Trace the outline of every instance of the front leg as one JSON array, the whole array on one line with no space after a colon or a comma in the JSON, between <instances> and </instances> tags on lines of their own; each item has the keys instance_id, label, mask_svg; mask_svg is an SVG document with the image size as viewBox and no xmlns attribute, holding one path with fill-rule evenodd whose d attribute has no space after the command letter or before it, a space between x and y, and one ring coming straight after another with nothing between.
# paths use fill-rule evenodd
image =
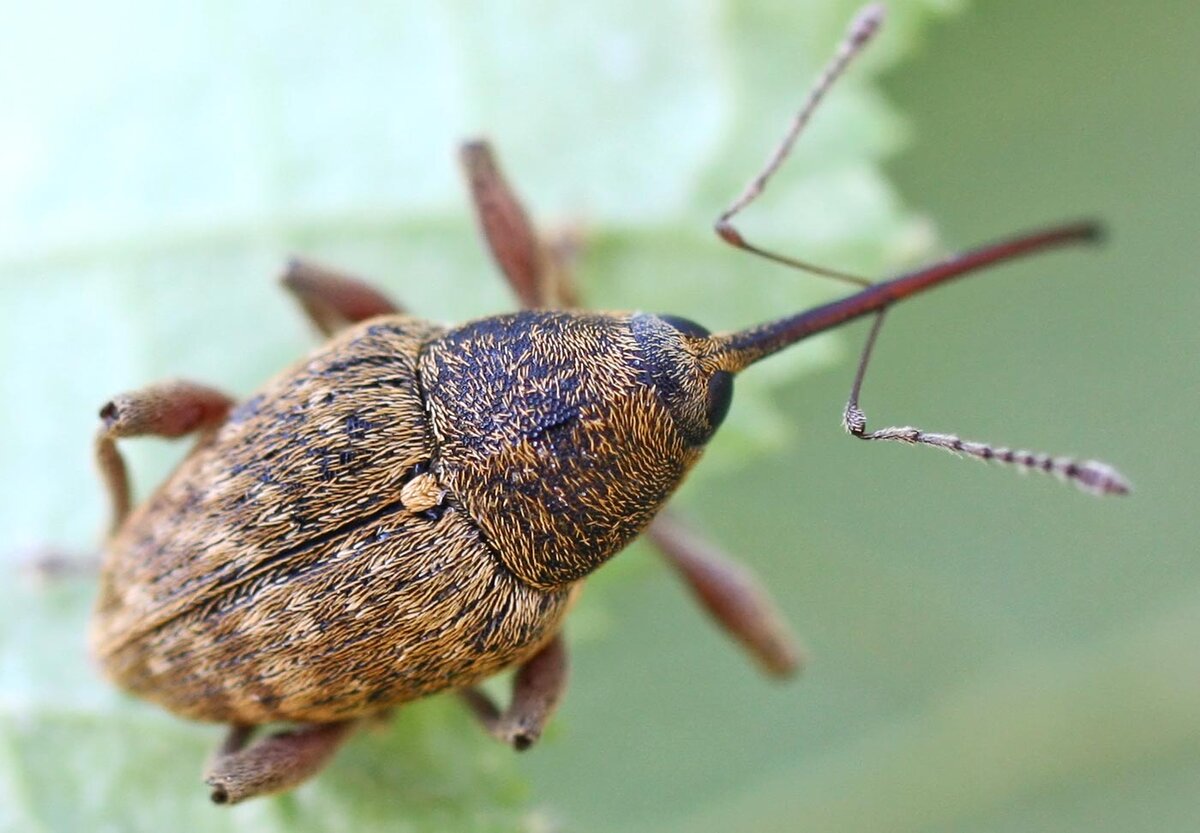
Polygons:
<instances>
[{"instance_id":1,"label":"front leg","mask_svg":"<svg viewBox=\"0 0 1200 833\"><path fill-rule=\"evenodd\" d=\"M540 239L519 198L502 173L489 142L476 140L464 144L459 151L479 226L494 260L523 308L570 308L577 305L578 299L570 273L571 262L579 246L578 230L568 229L548 240Z\"/></svg>"},{"instance_id":2,"label":"front leg","mask_svg":"<svg viewBox=\"0 0 1200 833\"><path fill-rule=\"evenodd\" d=\"M273 734L247 746L254 727L234 725L206 768L204 780L212 789L211 798L215 804L233 804L250 798L291 789L314 775L325 766L356 725L356 721L343 721L327 724L315 724Z\"/></svg>"},{"instance_id":3,"label":"front leg","mask_svg":"<svg viewBox=\"0 0 1200 833\"><path fill-rule=\"evenodd\" d=\"M564 693L568 674L568 659L561 635L556 635L549 643L520 667L513 681L512 699L507 710L502 713L491 698L478 688L465 689L459 694L488 731L495 737L519 751L527 749L538 739Z\"/></svg>"},{"instance_id":4,"label":"front leg","mask_svg":"<svg viewBox=\"0 0 1200 833\"><path fill-rule=\"evenodd\" d=\"M771 597L753 573L698 537L679 522L665 514L660 514L648 528L647 536L687 585L695 598L722 627L741 644L769 675L787 678L802 666L803 653L796 639Z\"/></svg>"}]
</instances>

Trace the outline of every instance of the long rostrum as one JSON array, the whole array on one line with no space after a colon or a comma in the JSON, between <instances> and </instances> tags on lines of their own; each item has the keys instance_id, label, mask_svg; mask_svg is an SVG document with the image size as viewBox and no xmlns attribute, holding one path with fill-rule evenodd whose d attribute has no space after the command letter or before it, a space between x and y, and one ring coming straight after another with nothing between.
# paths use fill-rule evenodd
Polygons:
<instances>
[{"instance_id":1,"label":"long rostrum","mask_svg":"<svg viewBox=\"0 0 1200 833\"><path fill-rule=\"evenodd\" d=\"M1097 241L1101 234L1099 226L1091 222L1079 222L1021 235L954 256L935 264L871 286L853 295L794 315L736 332L712 336L709 358L714 367L734 372L808 337L886 308L906 298L966 275L1020 256L1063 245Z\"/></svg>"}]
</instances>

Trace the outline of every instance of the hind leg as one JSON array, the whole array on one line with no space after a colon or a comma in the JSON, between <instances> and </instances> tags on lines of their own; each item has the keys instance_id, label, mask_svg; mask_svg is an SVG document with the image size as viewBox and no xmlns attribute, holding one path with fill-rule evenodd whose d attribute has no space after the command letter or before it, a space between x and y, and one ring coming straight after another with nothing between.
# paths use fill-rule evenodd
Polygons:
<instances>
[{"instance_id":1,"label":"hind leg","mask_svg":"<svg viewBox=\"0 0 1200 833\"><path fill-rule=\"evenodd\" d=\"M312 725L272 734L247 746L254 727L234 725L206 768L204 780L212 789L211 798L215 804L233 804L254 797L284 791L295 787L321 770L349 735L357 721L344 721L333 723Z\"/></svg>"},{"instance_id":2,"label":"hind leg","mask_svg":"<svg viewBox=\"0 0 1200 833\"><path fill-rule=\"evenodd\" d=\"M212 388L192 382L175 380L155 385L115 397L103 406L99 413L102 423L95 440L95 455L111 504L111 530L115 531L128 515L130 508L130 489L126 465L115 443L118 438L149 436L173 438L214 428L224 421L233 402L230 397Z\"/></svg>"}]
</instances>

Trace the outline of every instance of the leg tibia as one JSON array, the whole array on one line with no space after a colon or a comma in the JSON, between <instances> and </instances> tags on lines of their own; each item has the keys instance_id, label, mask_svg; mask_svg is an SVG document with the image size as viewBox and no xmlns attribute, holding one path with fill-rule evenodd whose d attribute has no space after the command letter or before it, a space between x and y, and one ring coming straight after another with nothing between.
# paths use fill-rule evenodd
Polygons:
<instances>
[{"instance_id":1,"label":"leg tibia","mask_svg":"<svg viewBox=\"0 0 1200 833\"><path fill-rule=\"evenodd\" d=\"M691 533L681 523L661 514L648 529L648 536L687 585L697 600L728 633L741 643L767 673L782 677L795 673L802 664L803 654L796 640L770 596L752 573Z\"/></svg>"},{"instance_id":2,"label":"leg tibia","mask_svg":"<svg viewBox=\"0 0 1200 833\"><path fill-rule=\"evenodd\" d=\"M520 751L527 749L538 739L564 693L568 672L567 654L561 636L557 636L518 670L513 682L512 700L507 710L501 713L490 697L480 690L473 688L462 691L461 696L484 726L493 736Z\"/></svg>"},{"instance_id":3,"label":"leg tibia","mask_svg":"<svg viewBox=\"0 0 1200 833\"><path fill-rule=\"evenodd\" d=\"M171 381L114 397L100 409L101 426L96 436L95 447L96 460L110 498L112 513L111 529L115 530L128 514L130 507L130 491L126 467L115 442L116 438L144 436L175 438L219 425L225 418L233 402L231 398L213 388L185 381Z\"/></svg>"},{"instance_id":4,"label":"leg tibia","mask_svg":"<svg viewBox=\"0 0 1200 833\"><path fill-rule=\"evenodd\" d=\"M289 264L281 280L285 288L297 298L309 318L322 334L330 336L349 325L375 316L402 312L403 308L396 304L380 292L361 280L306 261L293 260Z\"/></svg>"},{"instance_id":5,"label":"leg tibia","mask_svg":"<svg viewBox=\"0 0 1200 833\"><path fill-rule=\"evenodd\" d=\"M246 743L252 730L246 727L233 727L225 742L210 761L205 774L205 782L212 787L212 800L219 804L232 804L254 797L291 789L321 770L348 736L355 724L352 720L337 723L314 725L270 735L246 747Z\"/></svg>"}]
</instances>

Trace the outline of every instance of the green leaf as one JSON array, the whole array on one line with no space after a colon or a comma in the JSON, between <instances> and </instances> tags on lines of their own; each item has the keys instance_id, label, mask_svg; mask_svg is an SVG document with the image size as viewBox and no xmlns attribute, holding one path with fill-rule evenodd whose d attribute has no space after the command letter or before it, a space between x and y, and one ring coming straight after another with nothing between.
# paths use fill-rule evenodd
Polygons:
<instances>
[{"instance_id":1,"label":"green leaf","mask_svg":"<svg viewBox=\"0 0 1200 833\"><path fill-rule=\"evenodd\" d=\"M763 159L852 14L851 2L669 3L357 4L352 13L335 4L163 4L134 1L90 7L29 6L10 14L0 35L0 219L1 397L0 442L8 476L0 496L0 554L14 557L46 545L89 549L105 510L89 466L96 407L113 393L168 376L203 379L243 395L309 346L307 329L270 279L288 253L297 252L369 275L413 309L454 321L512 306L477 241L453 158L461 138L486 132L543 227L578 223L587 236L578 279L596 306L672 311L720 328L741 327L838 291L757 262L714 241L708 224ZM209 808L197 773L219 734L128 701L95 677L82 647L91 587L74 583L38 588L4 581L0 590L0 828L28 830L511 830L544 828L555 813L536 809L509 753L481 734L447 697L405 707L391 728L357 738L326 773L294 794L227 811ZM898 118L868 83L899 56L937 1L899 6L880 45L836 91L766 200L746 215L747 234L771 246L869 273L928 244L923 227L902 210L877 165L904 135ZM709 472L719 472L790 436L770 391L836 354L836 342L825 338L747 376ZM180 450L160 443L126 443L142 495L165 473Z\"/></svg>"}]
</instances>

